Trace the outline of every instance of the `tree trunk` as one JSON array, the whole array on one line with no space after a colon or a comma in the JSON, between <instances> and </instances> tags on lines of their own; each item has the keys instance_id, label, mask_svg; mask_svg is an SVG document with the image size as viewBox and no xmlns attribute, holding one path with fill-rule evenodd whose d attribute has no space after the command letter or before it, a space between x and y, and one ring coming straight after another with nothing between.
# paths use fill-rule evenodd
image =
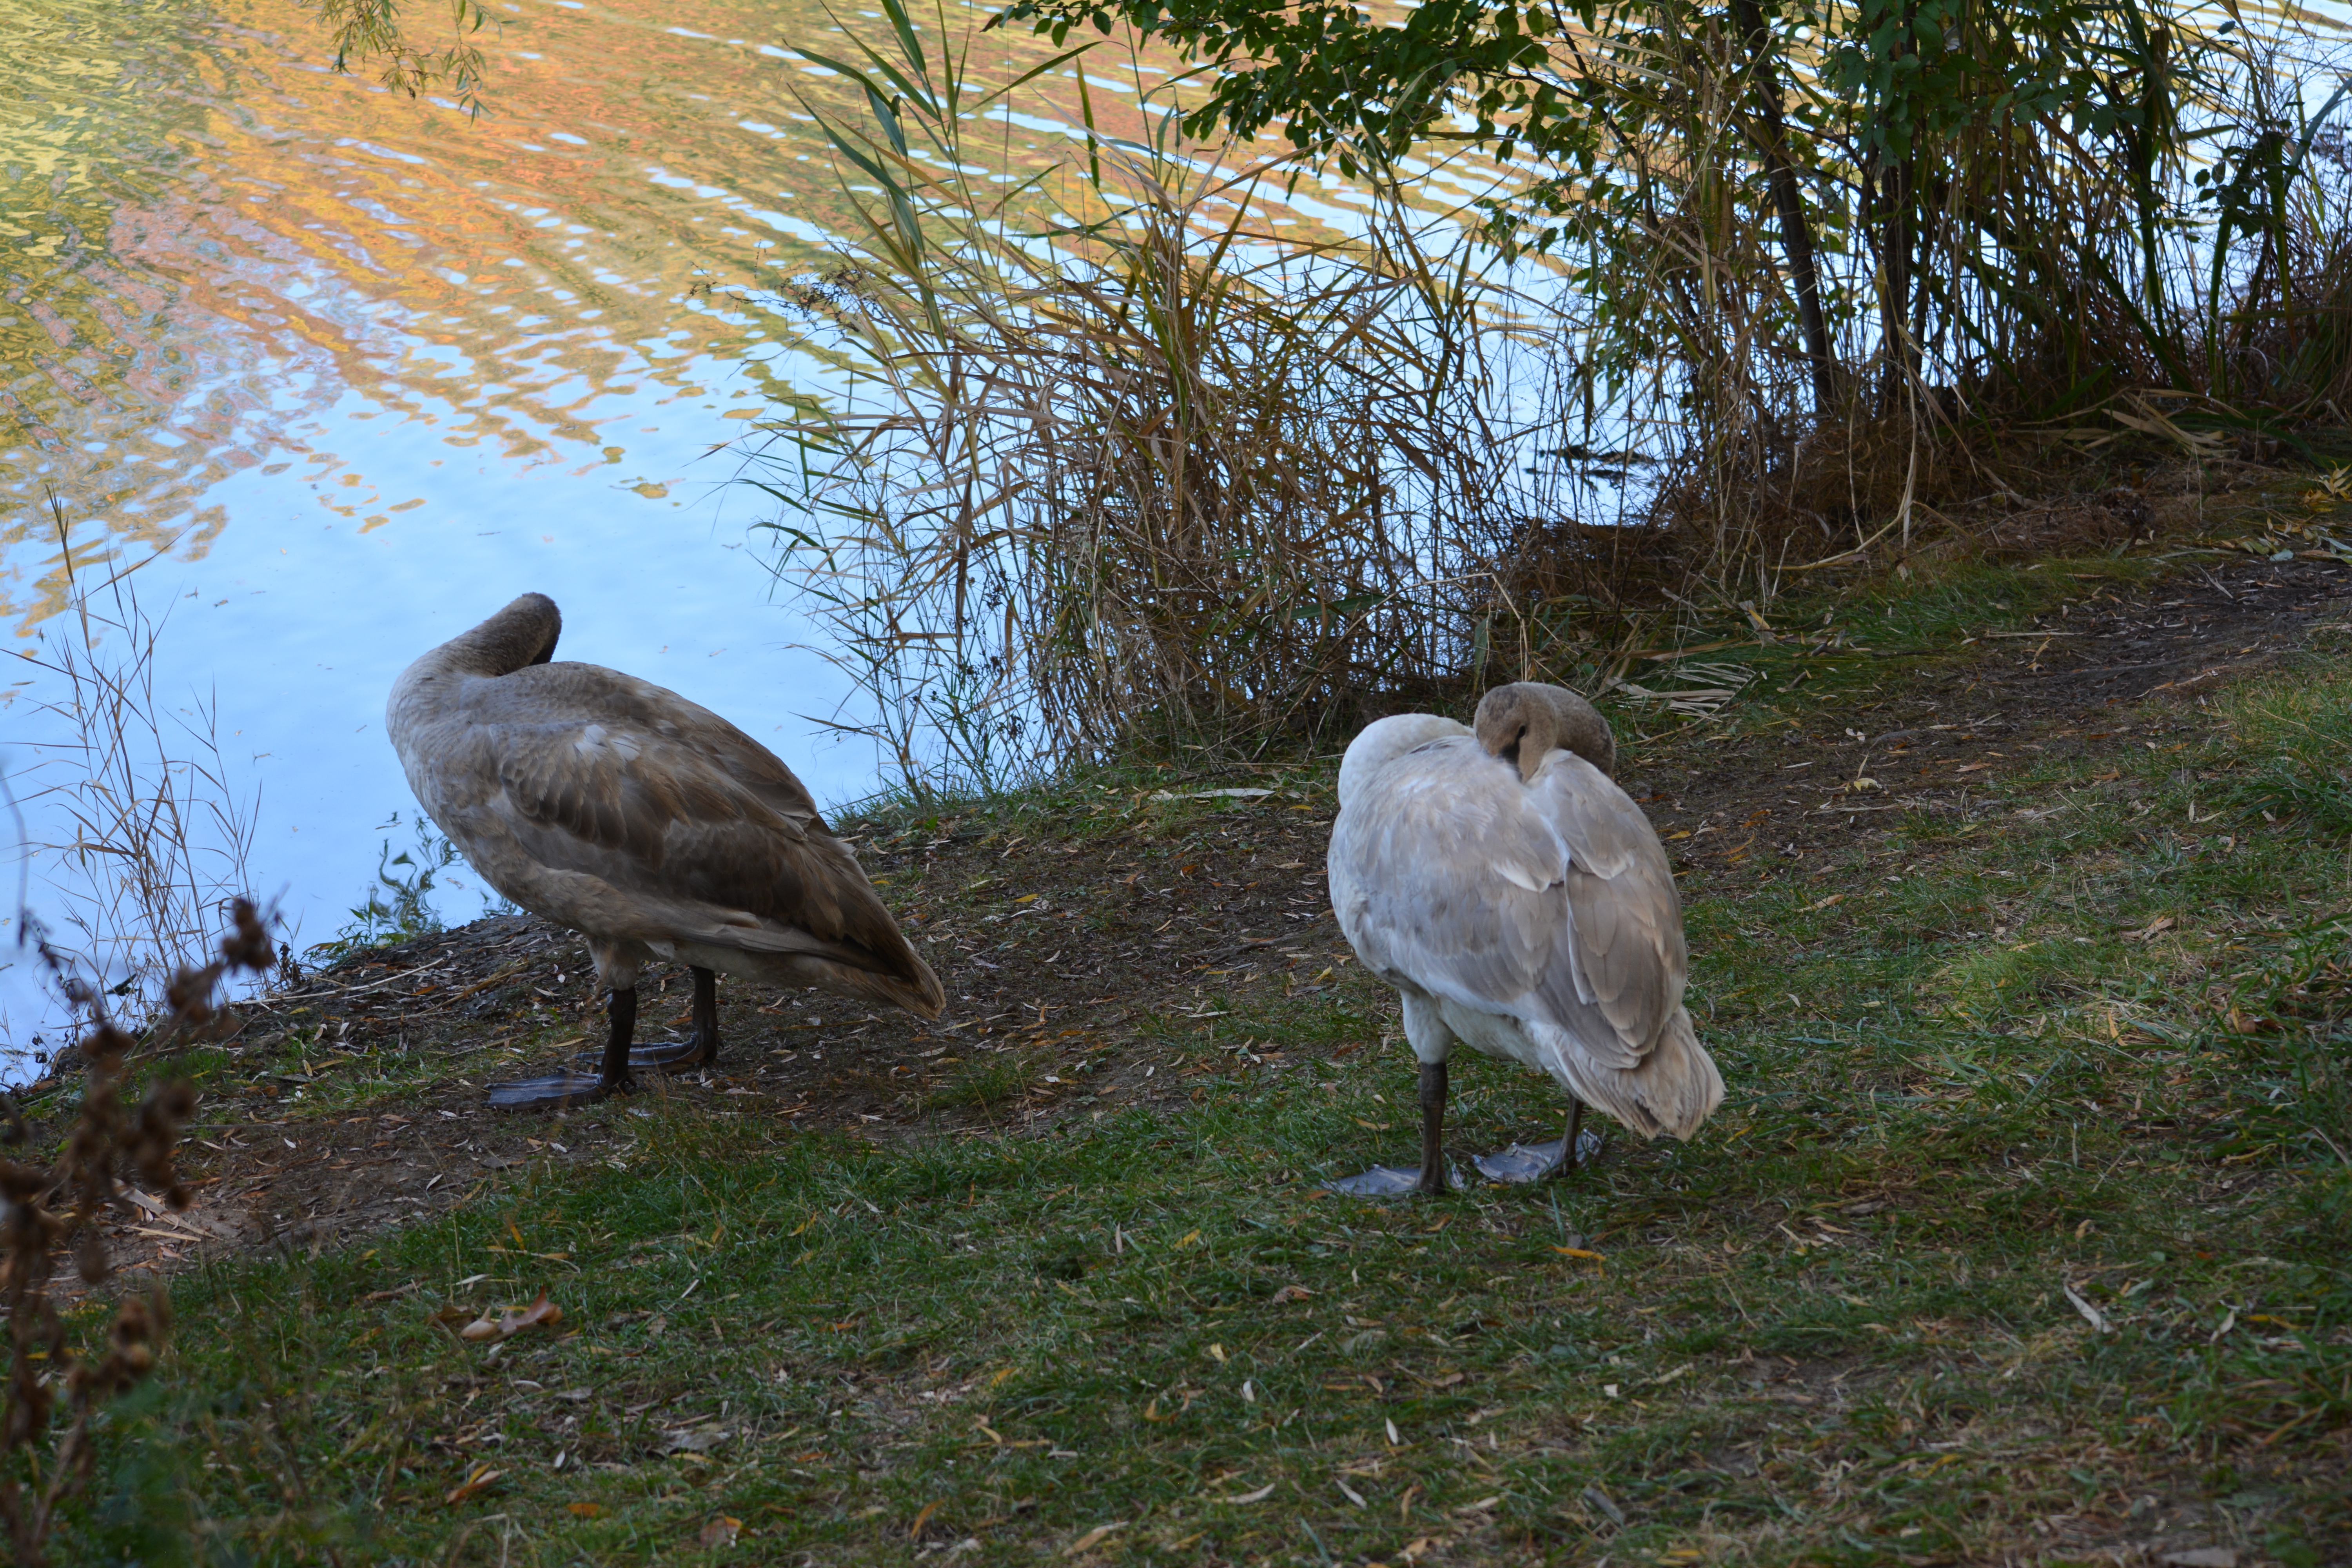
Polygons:
<instances>
[{"instance_id":1,"label":"tree trunk","mask_svg":"<svg viewBox=\"0 0 2352 1568\"><path fill-rule=\"evenodd\" d=\"M1756 0L1733 0L1733 14L1750 51L1763 133L1756 138L1765 163L1791 271L1805 354L1811 363L1817 413L1827 417L1836 402L1836 374L1821 302L1818 272L1811 234L1795 171L1788 157L1780 89L1769 60L1769 30Z\"/></svg>"}]
</instances>

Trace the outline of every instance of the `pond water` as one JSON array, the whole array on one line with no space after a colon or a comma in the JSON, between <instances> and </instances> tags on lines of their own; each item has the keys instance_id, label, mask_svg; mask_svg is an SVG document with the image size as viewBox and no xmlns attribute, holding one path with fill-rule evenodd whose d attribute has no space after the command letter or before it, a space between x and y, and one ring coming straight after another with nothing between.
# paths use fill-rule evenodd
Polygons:
<instances>
[{"instance_id":1,"label":"pond water","mask_svg":"<svg viewBox=\"0 0 2352 1568\"><path fill-rule=\"evenodd\" d=\"M528 589L552 595L566 616L560 656L630 669L723 713L772 748L829 804L867 795L882 781L870 746L826 738L848 689L762 563L756 526L775 504L740 480L757 421L784 388L826 389L826 368L793 352L761 290L824 263L852 215L810 107L856 120L865 105L794 49L855 56L816 0L498 0L480 118L334 73L314 14L288 0L0 0L0 626L17 659L0 668L0 769L27 813L23 844L67 841L54 673L70 590L126 571L155 634L156 710L214 732L233 796L259 799L247 868L304 945L334 937L374 886L381 854L412 846L414 803L380 726L384 694L406 662ZM1079 83L1067 67L1041 79L989 130L996 158L1024 175L1063 161L1083 139ZM981 77L1004 79L1047 57L1041 40L976 30L992 6L929 10L929 47L951 35ZM58 1020L21 950L0 945L0 1040L22 1052ZM1141 134L1133 84L1165 78L1146 60L1089 58L1094 122L1108 134ZM36 915L60 928L84 884L66 857L16 851ZM1354 193L1305 184L1269 222L1349 227ZM460 865L436 889L445 919L470 919L488 899ZM1483 188L1451 167L1423 172L1441 210ZM845 25L882 39L879 11L845 8ZM426 46L445 12L428 5L406 13Z\"/></svg>"},{"instance_id":2,"label":"pond water","mask_svg":"<svg viewBox=\"0 0 2352 1568\"><path fill-rule=\"evenodd\" d=\"M862 795L877 783L871 751L819 739L845 690L761 565L747 530L773 506L737 479L742 437L780 384L820 380L744 295L819 260L840 212L829 161L796 94L833 86L786 50L832 28L816 4L519 2L494 38L481 119L329 72L326 43L294 0L0 0L0 620L11 651L50 658L72 568L87 581L129 565L145 613L160 619L158 705L194 714L209 701L236 788L261 795L251 872L307 943L331 937L373 883L390 818L415 807L380 724L385 690L405 662L528 589L554 595L567 617L561 655L631 669L724 713L775 749L824 801ZM38 799L57 679L23 659L0 672L0 763L31 807L30 840L58 836L58 801ZM0 975L0 1037L22 1047L47 1012L23 962ZM71 870L36 857L31 904L54 926L68 903L48 881ZM460 867L442 889L444 915L469 919L481 898ZM1026 140L1056 143L1055 122L1030 115ZM442 11L412 8L426 42Z\"/></svg>"}]
</instances>

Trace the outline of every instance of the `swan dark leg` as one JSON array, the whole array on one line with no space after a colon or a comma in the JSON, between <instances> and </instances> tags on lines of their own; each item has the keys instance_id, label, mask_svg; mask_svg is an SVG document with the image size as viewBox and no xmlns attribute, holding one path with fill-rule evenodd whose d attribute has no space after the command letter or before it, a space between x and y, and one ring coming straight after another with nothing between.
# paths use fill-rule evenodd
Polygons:
<instances>
[{"instance_id":1,"label":"swan dark leg","mask_svg":"<svg viewBox=\"0 0 2352 1568\"><path fill-rule=\"evenodd\" d=\"M1584 1103L1579 1099L1572 1101L1566 1134L1563 1142L1562 1173L1575 1169L1580 1163L1579 1141Z\"/></svg>"},{"instance_id":2,"label":"swan dark leg","mask_svg":"<svg viewBox=\"0 0 2352 1568\"><path fill-rule=\"evenodd\" d=\"M1419 1100L1423 1117L1422 1138L1422 1168L1417 1190L1424 1194L1442 1194L1447 1191L1443 1142L1443 1120L1448 1091L1448 1069L1445 1062L1422 1063L1419 1069Z\"/></svg>"},{"instance_id":3,"label":"swan dark leg","mask_svg":"<svg viewBox=\"0 0 2352 1568\"><path fill-rule=\"evenodd\" d=\"M1407 1166L1377 1166L1361 1174L1330 1183L1331 1191L1360 1196L1389 1196L1417 1193L1442 1195L1450 1190L1443 1142L1443 1119L1448 1090L1447 1064L1424 1062L1419 1066L1419 1100L1422 1111L1422 1162L1418 1171Z\"/></svg>"},{"instance_id":4,"label":"swan dark leg","mask_svg":"<svg viewBox=\"0 0 2352 1568\"><path fill-rule=\"evenodd\" d=\"M630 1048L637 1011L637 992L633 987L614 989L608 997L609 1035L599 1077L570 1073L492 1086L487 1100L490 1108L514 1110L550 1110L583 1103L635 1088L630 1070Z\"/></svg>"},{"instance_id":5,"label":"swan dark leg","mask_svg":"<svg viewBox=\"0 0 2352 1568\"><path fill-rule=\"evenodd\" d=\"M693 981L692 1035L686 1042L642 1047L632 1049L629 1059L632 1067L682 1071L715 1064L718 1060L719 1037L715 972L707 968L689 967Z\"/></svg>"}]
</instances>

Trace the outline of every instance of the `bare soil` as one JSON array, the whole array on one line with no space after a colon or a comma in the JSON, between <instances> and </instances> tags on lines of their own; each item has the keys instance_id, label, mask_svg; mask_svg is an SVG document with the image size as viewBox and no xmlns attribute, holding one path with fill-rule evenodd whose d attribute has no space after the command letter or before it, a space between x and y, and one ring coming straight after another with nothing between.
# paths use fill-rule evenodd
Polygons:
<instances>
[{"instance_id":1,"label":"bare soil","mask_svg":"<svg viewBox=\"0 0 2352 1568\"><path fill-rule=\"evenodd\" d=\"M352 956L247 1005L221 1071L209 1074L184 1163L198 1200L177 1215L135 1194L112 1237L120 1267L168 1272L206 1254L271 1246L317 1249L463 1202L512 1166L624 1158L649 1097L876 1138L1042 1122L1193 1095L1202 1071L1282 1071L1314 1054L1348 1055L1366 1041L1251 1041L1225 1062L1173 1071L1151 1044L1228 1013L1217 999L1311 996L1346 983L1349 957L1324 897L1323 856L1333 808L1328 773L1274 772L1063 799L1017 820L976 811L924 827L874 821L841 825L946 984L950 1011L938 1025L813 994L778 995L721 982L722 1061L712 1070L648 1079L639 1096L545 1116L494 1113L482 1105L485 1085L596 1051L604 1027L582 942L530 916L507 916ZM1894 668L1883 699L1749 728L1731 738L1706 725L1627 742L1622 782L1650 813L1697 897L1720 896L1769 877L1825 874L1838 851L1896 810L1971 813L2005 808L1987 787L2042 755L2138 746L2185 724L2200 691L2304 646L2314 621L2352 601L2352 573L2335 561L2210 557L2136 589L2096 576L2036 625L1939 648L1873 647ZM641 994L640 1040L688 1026L684 972L651 973ZM33 1086L27 1109L54 1121L66 1109L57 1084Z\"/></svg>"}]
</instances>

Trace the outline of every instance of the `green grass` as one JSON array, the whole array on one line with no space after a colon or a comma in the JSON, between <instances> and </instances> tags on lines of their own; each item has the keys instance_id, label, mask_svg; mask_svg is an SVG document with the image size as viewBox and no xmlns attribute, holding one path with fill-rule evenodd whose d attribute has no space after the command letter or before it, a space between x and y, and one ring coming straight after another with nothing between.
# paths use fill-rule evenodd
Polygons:
<instances>
[{"instance_id":1,"label":"green grass","mask_svg":"<svg viewBox=\"0 0 2352 1568\"><path fill-rule=\"evenodd\" d=\"M1326 1196L1321 1178L1412 1150L1412 1076L1385 994L1349 972L1331 993L1163 1009L1125 1053L1198 1090L1177 1115L1102 1109L1028 1135L984 1131L887 1145L649 1104L628 1164L529 1173L446 1216L349 1250L216 1267L174 1285L178 1338L161 1375L119 1412L68 1561L398 1563L994 1562L1270 1563L2089 1561L2160 1531L2297 1565L2352 1556L2343 1476L2352 1417L2352 890L2341 759L2352 754L2352 674L2324 654L2189 709L2168 750L2134 738L2011 778L1989 816L1908 817L1827 866L1719 896L1690 879L1695 1009L1731 1097L1694 1143L1637 1146L1550 1187L1380 1205ZM1465 1148L1550 1131L1561 1102L1545 1083L1479 1059L1457 1068L1453 1137ZM1941 647L2029 574L2008 574L1905 601L1900 635ZM544 1288L565 1319L486 1352L433 1321L436 1308L525 1302ZM1019 1084L987 1067L947 1089L941 1105L992 1105ZM1073 834L1102 799L1038 796L1021 808Z\"/></svg>"}]
</instances>

